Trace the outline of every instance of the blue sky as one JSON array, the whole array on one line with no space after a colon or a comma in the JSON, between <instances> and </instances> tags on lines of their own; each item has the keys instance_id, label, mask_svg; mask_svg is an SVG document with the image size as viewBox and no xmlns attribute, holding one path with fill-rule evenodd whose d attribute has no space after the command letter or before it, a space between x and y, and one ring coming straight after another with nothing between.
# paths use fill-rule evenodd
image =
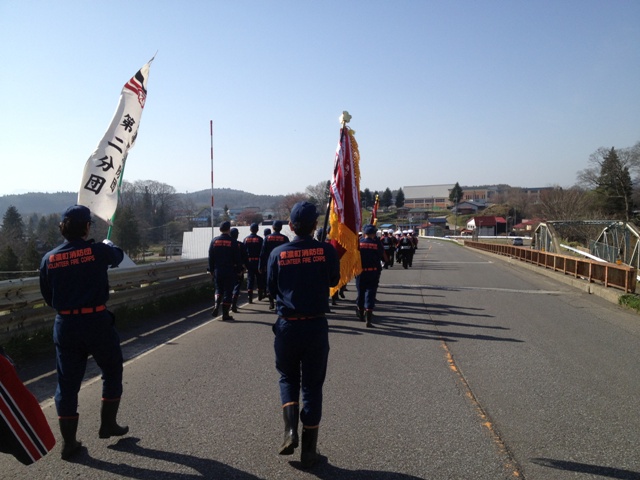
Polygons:
<instances>
[{"instance_id":1,"label":"blue sky","mask_svg":"<svg viewBox=\"0 0 640 480\"><path fill-rule=\"evenodd\" d=\"M74 1L1 0L0 5L0 158L5 171L0 177L0 195L29 192L78 191L84 164L108 127L124 83L157 52L148 83L148 96L135 147L129 152L124 180L154 180L172 185L179 192L210 189L210 119L214 126L214 187L233 188L259 194L284 194L304 191L306 187L330 179L339 131L338 116L348 109L361 151L361 187L376 190L414 185L445 184L477 185L502 183L532 187L574 185L577 172L587 167L589 155L600 147L627 148L640 141L640 2L635 0L471 1L388 0L298 1Z\"/></svg>"}]
</instances>

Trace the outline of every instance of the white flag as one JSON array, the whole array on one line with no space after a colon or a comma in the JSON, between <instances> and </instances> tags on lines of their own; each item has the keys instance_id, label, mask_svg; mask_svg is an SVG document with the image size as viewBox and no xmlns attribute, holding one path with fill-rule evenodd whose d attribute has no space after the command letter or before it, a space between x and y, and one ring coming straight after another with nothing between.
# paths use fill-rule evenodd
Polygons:
<instances>
[{"instance_id":1,"label":"white flag","mask_svg":"<svg viewBox=\"0 0 640 480\"><path fill-rule=\"evenodd\" d=\"M137 136L141 117L147 94L147 80L152 59L142 67L124 86L121 93L119 103L110 125L96 149L89 158L85 165L77 203L88 207L92 213L111 224L112 219L117 207L119 186L124 169L128 151L133 146Z\"/></svg>"}]
</instances>

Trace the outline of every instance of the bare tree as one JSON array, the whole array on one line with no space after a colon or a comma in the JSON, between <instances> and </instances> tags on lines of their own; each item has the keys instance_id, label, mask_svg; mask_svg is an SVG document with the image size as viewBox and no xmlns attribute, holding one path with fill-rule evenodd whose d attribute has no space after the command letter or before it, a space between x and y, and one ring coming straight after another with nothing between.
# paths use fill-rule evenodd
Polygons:
<instances>
[{"instance_id":1,"label":"bare tree","mask_svg":"<svg viewBox=\"0 0 640 480\"><path fill-rule=\"evenodd\" d=\"M601 218L601 214L594 205L594 199L591 193L580 187L576 186L566 189L557 186L552 189L543 191L540 196L540 201L536 206L536 213L541 217L549 221L572 220L583 220Z\"/></svg>"},{"instance_id":2,"label":"bare tree","mask_svg":"<svg viewBox=\"0 0 640 480\"><path fill-rule=\"evenodd\" d=\"M315 204L319 209L325 208L328 203L329 199L330 191L330 181L324 181L315 185L311 185L306 188L306 193L308 197L308 201Z\"/></svg>"},{"instance_id":3,"label":"bare tree","mask_svg":"<svg viewBox=\"0 0 640 480\"><path fill-rule=\"evenodd\" d=\"M282 201L278 204L277 209L277 215L281 220L285 220L289 218L291 211L293 207L297 202L304 201L308 201L308 196L303 193L293 193L285 196Z\"/></svg>"},{"instance_id":4,"label":"bare tree","mask_svg":"<svg viewBox=\"0 0 640 480\"><path fill-rule=\"evenodd\" d=\"M570 242L577 242L583 245L587 245L589 240L597 237L603 227L596 225L583 225L570 222L575 221L604 219L603 213L596 207L596 201L593 193L577 186L566 189L557 186L541 193L540 201L536 206L538 215L548 221L567 221L565 225L556 225L556 229L563 238Z\"/></svg>"}]
</instances>

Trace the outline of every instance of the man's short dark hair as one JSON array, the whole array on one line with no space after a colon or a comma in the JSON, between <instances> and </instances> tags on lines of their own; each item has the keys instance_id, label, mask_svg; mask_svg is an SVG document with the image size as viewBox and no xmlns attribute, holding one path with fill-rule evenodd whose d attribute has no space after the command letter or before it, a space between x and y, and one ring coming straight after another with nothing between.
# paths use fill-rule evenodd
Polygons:
<instances>
[{"instance_id":1,"label":"man's short dark hair","mask_svg":"<svg viewBox=\"0 0 640 480\"><path fill-rule=\"evenodd\" d=\"M77 222L70 218L65 218L59 225L59 229L61 234L66 240L71 241L80 239L87 235L89 222Z\"/></svg>"},{"instance_id":2,"label":"man's short dark hair","mask_svg":"<svg viewBox=\"0 0 640 480\"><path fill-rule=\"evenodd\" d=\"M291 225L294 232L297 236L305 236L313 234L317 223L315 221L311 224L306 224L298 222L296 223L292 223Z\"/></svg>"}]
</instances>

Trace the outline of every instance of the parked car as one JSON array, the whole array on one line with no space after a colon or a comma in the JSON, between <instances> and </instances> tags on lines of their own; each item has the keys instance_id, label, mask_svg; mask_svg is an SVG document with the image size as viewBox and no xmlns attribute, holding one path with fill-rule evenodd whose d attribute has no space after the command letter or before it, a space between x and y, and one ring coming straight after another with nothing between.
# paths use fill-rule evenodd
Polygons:
<instances>
[{"instance_id":1,"label":"parked car","mask_svg":"<svg viewBox=\"0 0 640 480\"><path fill-rule=\"evenodd\" d=\"M523 239L519 237L513 240L513 245L516 246L523 246Z\"/></svg>"}]
</instances>

